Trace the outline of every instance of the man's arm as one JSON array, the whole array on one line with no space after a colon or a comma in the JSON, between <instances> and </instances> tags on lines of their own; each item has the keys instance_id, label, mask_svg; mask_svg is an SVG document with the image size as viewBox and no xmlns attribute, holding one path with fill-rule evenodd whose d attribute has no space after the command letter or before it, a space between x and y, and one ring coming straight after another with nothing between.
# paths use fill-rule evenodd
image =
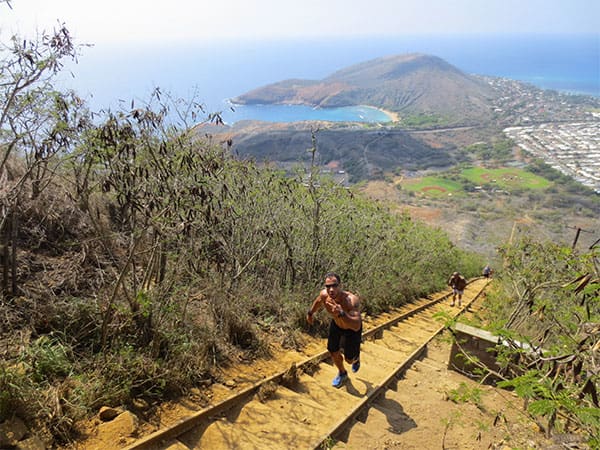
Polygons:
<instances>
[{"instance_id":1,"label":"man's arm","mask_svg":"<svg viewBox=\"0 0 600 450\"><path fill-rule=\"evenodd\" d=\"M323 299L322 301L323 292L320 292L318 296L316 297L311 306L307 312L307 322L312 325L314 318L313 320L313 316L323 305Z\"/></svg>"}]
</instances>

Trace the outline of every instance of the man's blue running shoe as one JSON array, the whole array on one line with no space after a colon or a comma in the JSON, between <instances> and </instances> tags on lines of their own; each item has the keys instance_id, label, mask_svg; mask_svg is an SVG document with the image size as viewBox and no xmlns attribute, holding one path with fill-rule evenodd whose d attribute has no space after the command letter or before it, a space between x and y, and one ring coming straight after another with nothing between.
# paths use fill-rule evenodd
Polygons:
<instances>
[{"instance_id":1,"label":"man's blue running shoe","mask_svg":"<svg viewBox=\"0 0 600 450\"><path fill-rule=\"evenodd\" d=\"M352 372L355 373L360 369L360 360L358 359L352 363L351 369L352 367Z\"/></svg>"},{"instance_id":2,"label":"man's blue running shoe","mask_svg":"<svg viewBox=\"0 0 600 450\"><path fill-rule=\"evenodd\" d=\"M338 373L338 375L334 378L332 382L332 386L338 388L348 379L348 375L347 372L343 372L345 373Z\"/></svg>"}]
</instances>

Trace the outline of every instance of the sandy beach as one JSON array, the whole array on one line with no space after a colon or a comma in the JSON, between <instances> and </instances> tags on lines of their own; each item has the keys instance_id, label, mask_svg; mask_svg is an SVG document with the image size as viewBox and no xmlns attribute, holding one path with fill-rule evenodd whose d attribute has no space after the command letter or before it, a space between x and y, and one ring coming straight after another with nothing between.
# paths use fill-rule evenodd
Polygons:
<instances>
[{"instance_id":1,"label":"sandy beach","mask_svg":"<svg viewBox=\"0 0 600 450\"><path fill-rule=\"evenodd\" d=\"M375 108L389 116L392 122L399 122L400 120L400 116L398 113L394 112L381 108Z\"/></svg>"}]
</instances>

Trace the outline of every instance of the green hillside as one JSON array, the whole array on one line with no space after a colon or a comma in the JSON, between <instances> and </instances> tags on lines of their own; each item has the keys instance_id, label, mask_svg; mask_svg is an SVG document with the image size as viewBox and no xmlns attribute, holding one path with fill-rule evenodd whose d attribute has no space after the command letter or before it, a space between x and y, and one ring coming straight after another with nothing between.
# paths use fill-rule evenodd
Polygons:
<instances>
[{"instance_id":1,"label":"green hillside","mask_svg":"<svg viewBox=\"0 0 600 450\"><path fill-rule=\"evenodd\" d=\"M587 231L596 239L599 199L593 192L525 153L516 151L504 138L498 147L498 130L472 126L423 130L346 125L321 129L314 125L246 129L246 145L259 160L244 152L217 114L206 116L201 104L184 104L156 90L144 106L92 113L78 94L59 90L61 68L79 55L65 27L37 40L11 39L0 61L0 181L0 265L3 271L0 280L0 435L2 448L23 447L10 440L18 422L34 448L69 448L83 433L80 420L99 422L101 406L135 410L152 426L160 422L154 414L168 401L196 391L202 407L202 387L222 381L222 366L270 357L273 347L302 350L304 333L326 337L330 324L326 317L309 328L305 315L327 271L339 271L347 288L360 296L360 314L370 318L447 287L448 273L458 270L468 278L479 276L484 263L496 257L497 287L490 294L485 325L508 339L527 343L535 358L527 361L520 346L499 346L500 378L528 405L526 415L549 434L573 431L597 449L600 426L598 357L600 329L598 241L584 247L533 239L536 221L557 235L583 218L596 225ZM339 102L355 88L356 97L382 99L386 88L369 93L360 83L423 83L403 108L427 106L437 88L438 97L450 102L462 75L438 59L416 56L380 60L339 72L323 86L339 83ZM451 231L470 239L480 235L495 252L475 252L450 237ZM373 199L354 181L377 179L386 195ZM420 73L422 69L445 74L445 83L427 86ZM187 125L201 120L222 128L223 135L209 134L203 126ZM483 100L471 90L457 111ZM429 222L408 214L427 208ZM442 225L432 219L444 212L452 216ZM478 227L464 226L466 210ZM440 197L414 194L416 190L446 194ZM454 325L441 312L439 325ZM504 189L476 189L475 183ZM469 109L475 118L487 109ZM314 84L293 82L293 89Z\"/></svg>"},{"instance_id":2,"label":"green hillside","mask_svg":"<svg viewBox=\"0 0 600 450\"><path fill-rule=\"evenodd\" d=\"M358 194L322 171L313 141L301 144L313 163L287 172L238 157L224 144L172 120L166 113L181 106L156 92L145 107L92 114L74 93L57 91L51 82L58 73L56 62L76 57L67 30L39 42L38 52L30 53L27 41L15 40L0 67L18 69L22 78L12 78L7 70L0 70L0 97L5 114L0 117L0 176L2 180L0 226L2 276L0 283L0 339L4 352L0 364L0 423L16 414L45 435L51 446L63 444L77 436L77 421L91 416L103 405L131 405L137 398L154 404L183 394L203 381L216 379L220 366L238 358L267 356L274 335L286 336L286 346L301 346L299 330L309 331L304 315L326 272L339 271L347 287L360 293L363 315L373 315L445 287L448 270L458 267L469 277L478 274L483 259L452 244L445 232L416 222ZM400 132L407 164L413 152L428 150ZM191 120L203 115L200 105L188 106ZM312 332L326 333L328 323L318 322ZM327 162L345 155L331 152ZM372 155L384 162L387 154Z\"/></svg>"}]
</instances>

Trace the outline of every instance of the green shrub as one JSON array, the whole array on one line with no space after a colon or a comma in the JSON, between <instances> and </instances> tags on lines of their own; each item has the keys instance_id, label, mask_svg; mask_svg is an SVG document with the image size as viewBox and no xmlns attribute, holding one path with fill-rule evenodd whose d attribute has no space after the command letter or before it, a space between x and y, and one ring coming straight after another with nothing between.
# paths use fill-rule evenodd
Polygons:
<instances>
[{"instance_id":1,"label":"green shrub","mask_svg":"<svg viewBox=\"0 0 600 450\"><path fill-rule=\"evenodd\" d=\"M21 363L13 365L9 365L6 361L0 361L0 423L15 414L23 413L24 408L26 404L26 399L31 389L32 384L25 365Z\"/></svg>"},{"instance_id":2,"label":"green shrub","mask_svg":"<svg viewBox=\"0 0 600 450\"><path fill-rule=\"evenodd\" d=\"M33 342L31 346L27 349L27 359L32 368L32 374L33 380L37 382L50 381L68 376L74 367L71 361L71 349L65 344L58 339L56 335L43 335Z\"/></svg>"}]
</instances>

